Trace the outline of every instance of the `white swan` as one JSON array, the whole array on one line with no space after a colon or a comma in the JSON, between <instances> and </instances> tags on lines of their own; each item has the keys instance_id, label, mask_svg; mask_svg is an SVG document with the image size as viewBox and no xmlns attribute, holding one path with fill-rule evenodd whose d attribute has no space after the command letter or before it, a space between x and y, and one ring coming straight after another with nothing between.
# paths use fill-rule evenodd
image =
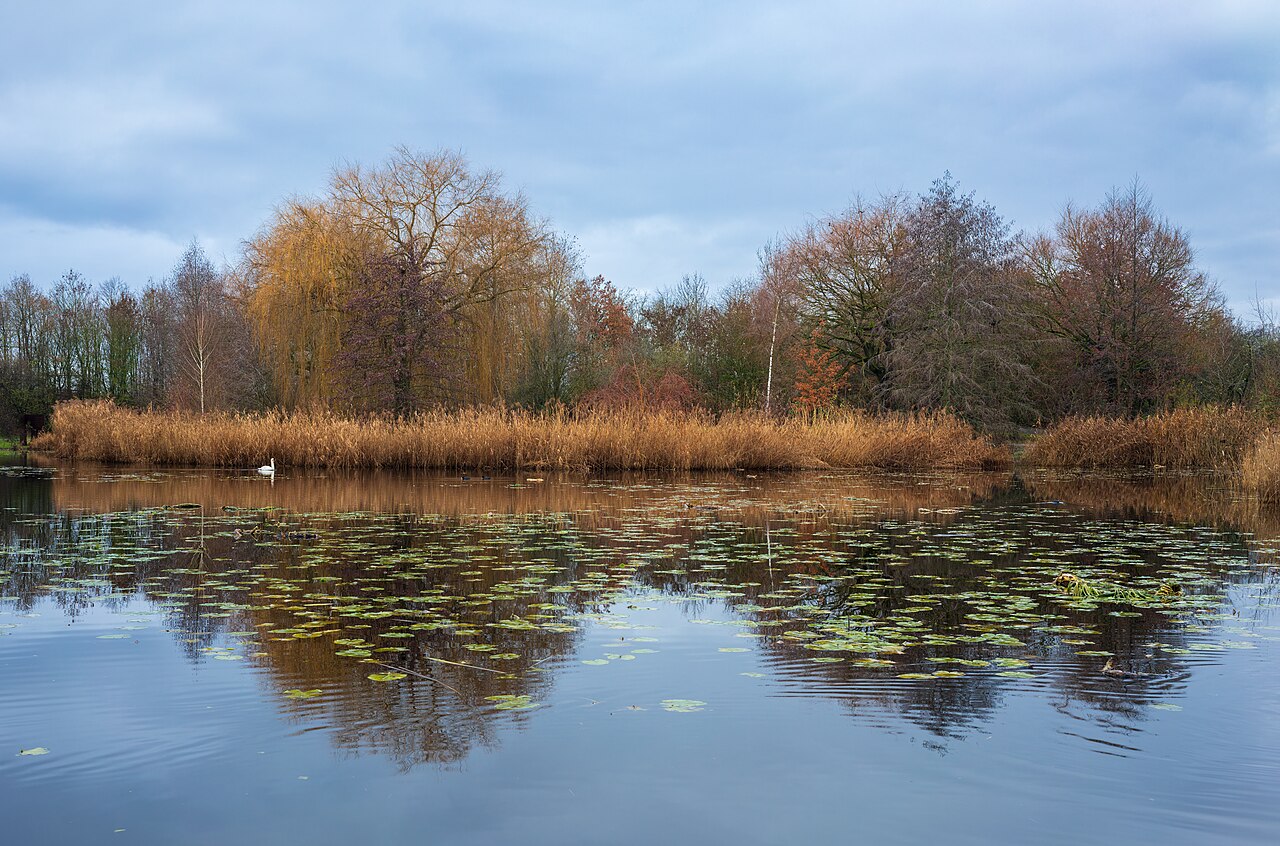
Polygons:
<instances>
[{"instance_id":1,"label":"white swan","mask_svg":"<svg viewBox=\"0 0 1280 846\"><path fill-rule=\"evenodd\" d=\"M275 472L276 472L274 458L271 458L269 464L260 467L256 470L259 474L269 476L274 476Z\"/></svg>"}]
</instances>

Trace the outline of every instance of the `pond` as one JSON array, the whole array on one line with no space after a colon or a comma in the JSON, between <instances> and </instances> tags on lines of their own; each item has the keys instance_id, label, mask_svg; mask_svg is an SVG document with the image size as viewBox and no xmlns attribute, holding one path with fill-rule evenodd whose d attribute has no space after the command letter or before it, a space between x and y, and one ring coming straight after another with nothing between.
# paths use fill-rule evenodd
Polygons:
<instances>
[{"instance_id":1,"label":"pond","mask_svg":"<svg viewBox=\"0 0 1280 846\"><path fill-rule=\"evenodd\" d=\"M1037 473L875 477L830 473L583 477L281 472L275 479L230 471L13 465L0 468L0 806L7 843L585 844L874 842L879 843L1272 843L1280 826L1279 515L1260 510L1213 477L1111 478Z\"/></svg>"}]
</instances>

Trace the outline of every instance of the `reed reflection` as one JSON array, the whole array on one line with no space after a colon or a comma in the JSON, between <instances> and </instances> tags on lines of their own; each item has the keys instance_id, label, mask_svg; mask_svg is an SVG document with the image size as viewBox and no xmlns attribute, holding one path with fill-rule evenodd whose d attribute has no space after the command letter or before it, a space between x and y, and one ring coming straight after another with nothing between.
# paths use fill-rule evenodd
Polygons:
<instances>
[{"instance_id":1,"label":"reed reflection","mask_svg":"<svg viewBox=\"0 0 1280 846\"><path fill-rule=\"evenodd\" d=\"M192 661L241 660L260 669L286 715L331 726L334 742L349 752L378 751L407 766L457 761L498 739L498 726L536 720L538 704L553 701L555 676L578 654L587 626L616 619L620 605L648 597L678 603L690 617L720 613L753 639L780 693L837 698L854 716L894 729L904 720L945 742L965 737L989 720L1011 692L1033 686L1107 735L1139 733L1147 705L1191 683L1197 665L1257 634L1267 621L1258 598L1275 599L1275 582L1244 534L1146 522L1159 511L1173 523L1266 521L1191 479L1163 485L1037 478L1023 484L1009 475L871 478L837 474L635 477L606 480L464 480L433 475L285 477L268 486L238 475L110 473L81 468L38 481L46 489L5 514L0 593L22 609L44 600L73 616L94 605L156 610ZM1071 595L1054 581L1065 570L1100 588L1099 595ZM1221 631L1235 601L1253 616Z\"/></svg>"}]
</instances>

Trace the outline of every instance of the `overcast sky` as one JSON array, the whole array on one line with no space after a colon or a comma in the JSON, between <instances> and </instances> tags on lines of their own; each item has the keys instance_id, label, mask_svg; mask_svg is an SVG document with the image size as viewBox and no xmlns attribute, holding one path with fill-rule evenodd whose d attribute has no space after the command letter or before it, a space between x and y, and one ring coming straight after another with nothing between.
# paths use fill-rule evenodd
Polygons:
<instances>
[{"instance_id":1,"label":"overcast sky","mask_svg":"<svg viewBox=\"0 0 1280 846\"><path fill-rule=\"evenodd\" d=\"M0 22L0 277L25 272L47 285L71 267L98 281L117 274L131 285L165 275L194 236L213 257L230 262L282 197L321 191L335 163L379 161L395 146L460 149L477 165L500 170L556 228L577 237L589 275L602 274L623 287L654 291L696 271L716 286L753 274L759 247L811 218L843 208L857 194L923 190L945 170L1025 231L1050 227L1066 201L1094 205L1112 188L1140 176L1161 211L1190 234L1201 264L1242 311L1255 294L1280 299L1280 2L964 2L786 3L412 2L128 2L5 3Z\"/></svg>"}]
</instances>

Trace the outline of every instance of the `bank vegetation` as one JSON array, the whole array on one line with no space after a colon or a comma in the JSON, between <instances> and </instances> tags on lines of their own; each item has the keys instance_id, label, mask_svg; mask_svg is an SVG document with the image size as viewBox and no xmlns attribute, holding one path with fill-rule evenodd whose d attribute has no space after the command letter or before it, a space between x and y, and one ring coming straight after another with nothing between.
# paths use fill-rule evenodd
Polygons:
<instances>
[{"instance_id":1,"label":"bank vegetation","mask_svg":"<svg viewBox=\"0 0 1280 846\"><path fill-rule=\"evenodd\" d=\"M421 412L407 417L342 418L324 411L262 414L136 411L106 401L71 401L56 406L51 429L34 445L63 458L112 462L252 468L274 459L282 473L292 467L367 468L434 468L460 471L561 471L852 468L889 470L994 469L1009 465L1008 452L957 417L946 413L870 415L853 411L777 419L746 411L714 418L704 412L664 411L538 412L490 409Z\"/></svg>"}]
</instances>

